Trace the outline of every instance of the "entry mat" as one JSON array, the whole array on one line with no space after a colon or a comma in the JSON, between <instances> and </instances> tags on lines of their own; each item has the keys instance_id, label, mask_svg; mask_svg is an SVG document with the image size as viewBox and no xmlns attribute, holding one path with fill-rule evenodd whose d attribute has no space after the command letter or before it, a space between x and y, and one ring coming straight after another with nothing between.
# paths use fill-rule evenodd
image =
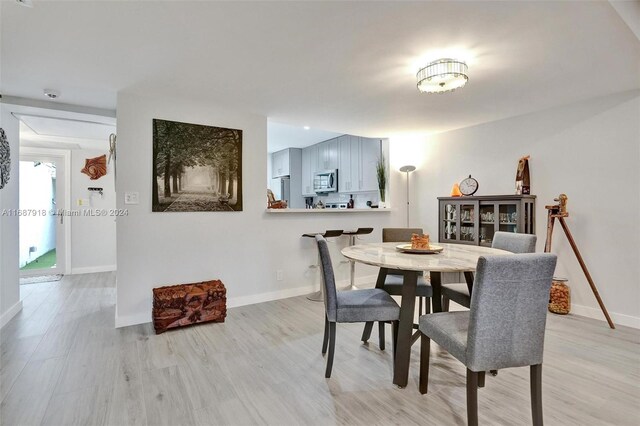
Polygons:
<instances>
[{"instance_id":1,"label":"entry mat","mask_svg":"<svg viewBox=\"0 0 640 426\"><path fill-rule=\"evenodd\" d=\"M53 275L48 275L28 277L24 277L20 278L20 285L31 284L60 281L63 277L63 274L57 274Z\"/></svg>"}]
</instances>

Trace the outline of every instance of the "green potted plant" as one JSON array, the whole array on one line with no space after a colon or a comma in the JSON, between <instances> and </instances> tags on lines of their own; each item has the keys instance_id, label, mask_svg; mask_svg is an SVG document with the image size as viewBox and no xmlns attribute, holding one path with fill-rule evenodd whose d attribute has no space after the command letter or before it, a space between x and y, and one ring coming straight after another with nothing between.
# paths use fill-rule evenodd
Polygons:
<instances>
[{"instance_id":1,"label":"green potted plant","mask_svg":"<svg viewBox=\"0 0 640 426\"><path fill-rule=\"evenodd\" d=\"M386 196L387 172L385 158L382 152L376 164L376 172L378 184L380 195L380 207L384 207Z\"/></svg>"}]
</instances>

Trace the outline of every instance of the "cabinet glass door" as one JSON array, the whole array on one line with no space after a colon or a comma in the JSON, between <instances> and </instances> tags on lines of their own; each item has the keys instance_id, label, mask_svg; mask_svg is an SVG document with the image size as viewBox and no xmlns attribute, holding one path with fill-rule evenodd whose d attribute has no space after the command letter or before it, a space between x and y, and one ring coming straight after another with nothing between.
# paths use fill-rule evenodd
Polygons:
<instances>
[{"instance_id":1,"label":"cabinet glass door","mask_svg":"<svg viewBox=\"0 0 640 426\"><path fill-rule=\"evenodd\" d=\"M478 202L449 201L442 204L442 209L440 215L442 222L440 242L457 242L467 244L477 244L478 228L478 219L477 214L478 206Z\"/></svg>"},{"instance_id":2,"label":"cabinet glass door","mask_svg":"<svg viewBox=\"0 0 640 426\"><path fill-rule=\"evenodd\" d=\"M518 216L518 205L514 203L501 203L499 206L499 230L506 232L517 232Z\"/></svg>"},{"instance_id":3,"label":"cabinet glass door","mask_svg":"<svg viewBox=\"0 0 640 426\"><path fill-rule=\"evenodd\" d=\"M458 209L458 204L453 202L449 203L445 203L443 207L443 211L441 214L442 219L444 223L442 225L442 230L441 241L454 241L458 239L457 234Z\"/></svg>"},{"instance_id":4,"label":"cabinet glass door","mask_svg":"<svg viewBox=\"0 0 640 426\"><path fill-rule=\"evenodd\" d=\"M496 211L498 211L497 205L491 204L482 205L482 203L479 207L480 212L479 233L479 237L480 245L489 247L491 246L496 228Z\"/></svg>"},{"instance_id":5,"label":"cabinet glass door","mask_svg":"<svg viewBox=\"0 0 640 426\"><path fill-rule=\"evenodd\" d=\"M461 203L459 209L459 240L466 242L473 243L477 241L478 229L476 225L477 203Z\"/></svg>"}]
</instances>

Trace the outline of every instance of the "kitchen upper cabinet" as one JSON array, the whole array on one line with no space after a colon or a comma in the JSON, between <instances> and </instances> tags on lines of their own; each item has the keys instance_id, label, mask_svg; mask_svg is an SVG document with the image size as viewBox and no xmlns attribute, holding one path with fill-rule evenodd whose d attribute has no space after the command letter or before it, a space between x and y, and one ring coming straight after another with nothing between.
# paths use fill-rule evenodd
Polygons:
<instances>
[{"instance_id":1,"label":"kitchen upper cabinet","mask_svg":"<svg viewBox=\"0 0 640 426\"><path fill-rule=\"evenodd\" d=\"M380 155L380 143L378 139L364 138L360 138L360 164L360 178L359 191L377 191L378 187L376 171L376 164Z\"/></svg>"},{"instance_id":2,"label":"kitchen upper cabinet","mask_svg":"<svg viewBox=\"0 0 640 426\"><path fill-rule=\"evenodd\" d=\"M338 188L339 192L348 192L352 182L350 173L351 161L351 145L350 136L344 135L338 138L339 167L338 168Z\"/></svg>"},{"instance_id":3,"label":"kitchen upper cabinet","mask_svg":"<svg viewBox=\"0 0 640 426\"><path fill-rule=\"evenodd\" d=\"M355 192L378 191L376 169L376 165L379 155L379 140L347 135L338 138L339 164L339 192Z\"/></svg>"},{"instance_id":4,"label":"kitchen upper cabinet","mask_svg":"<svg viewBox=\"0 0 640 426\"><path fill-rule=\"evenodd\" d=\"M339 192L360 191L360 173L359 160L360 156L359 152L360 138L356 136L345 135L338 138L339 164L338 180L339 184Z\"/></svg>"},{"instance_id":5,"label":"kitchen upper cabinet","mask_svg":"<svg viewBox=\"0 0 640 426\"><path fill-rule=\"evenodd\" d=\"M313 189L313 178L318 166L318 145L313 145L302 150L302 163L301 167L302 175L301 187L303 196L314 196L316 195Z\"/></svg>"},{"instance_id":6,"label":"kitchen upper cabinet","mask_svg":"<svg viewBox=\"0 0 640 426\"><path fill-rule=\"evenodd\" d=\"M274 153L272 153L272 178L276 178L290 175L290 162L289 149L285 149Z\"/></svg>"},{"instance_id":7,"label":"kitchen upper cabinet","mask_svg":"<svg viewBox=\"0 0 640 426\"><path fill-rule=\"evenodd\" d=\"M327 170L338 169L338 138L335 138L318 144L318 170Z\"/></svg>"},{"instance_id":8,"label":"kitchen upper cabinet","mask_svg":"<svg viewBox=\"0 0 640 426\"><path fill-rule=\"evenodd\" d=\"M379 139L372 139L349 135L342 136L302 149L301 172L301 190L303 196L315 196L313 181L316 172L334 169L338 169L338 191L342 193L367 192L373 192L378 190L376 171L376 164L379 156L380 148ZM274 172L276 169L276 160L274 159Z\"/></svg>"}]
</instances>

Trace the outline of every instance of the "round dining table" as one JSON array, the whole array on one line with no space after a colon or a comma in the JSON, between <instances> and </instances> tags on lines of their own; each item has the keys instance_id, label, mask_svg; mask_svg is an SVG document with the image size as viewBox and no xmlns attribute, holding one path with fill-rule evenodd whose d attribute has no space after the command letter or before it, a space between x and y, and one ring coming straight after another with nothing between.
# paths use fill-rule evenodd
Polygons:
<instances>
[{"instance_id":1,"label":"round dining table","mask_svg":"<svg viewBox=\"0 0 640 426\"><path fill-rule=\"evenodd\" d=\"M387 274L391 269L396 274L403 275L402 297L394 365L394 376L393 383L400 387L406 387L408 382L411 348L413 341L414 315L416 291L418 276L423 272L429 272L431 285L433 290L432 303L432 312L442 312L441 273L446 272L463 272L471 295L473 280L473 276L479 257L486 255L506 255L511 253L503 250L472 245L438 243L443 249L440 253L428 254L403 253L398 249L399 243L370 243L348 246L341 250L342 255L351 260L380 268L375 288L383 288ZM368 340L373 323L367 323L363 336L363 340Z\"/></svg>"}]
</instances>

